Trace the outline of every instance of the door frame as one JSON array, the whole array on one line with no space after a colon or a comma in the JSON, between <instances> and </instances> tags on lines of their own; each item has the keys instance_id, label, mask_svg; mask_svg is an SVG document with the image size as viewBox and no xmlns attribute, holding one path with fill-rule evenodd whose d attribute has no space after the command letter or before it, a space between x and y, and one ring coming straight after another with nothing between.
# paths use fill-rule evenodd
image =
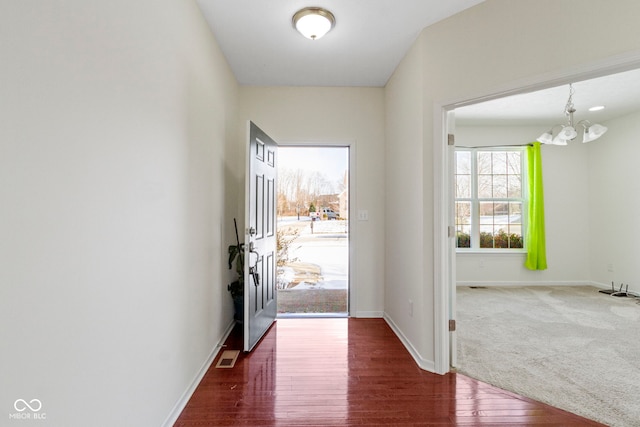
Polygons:
<instances>
[{"instance_id":1,"label":"door frame","mask_svg":"<svg viewBox=\"0 0 640 427\"><path fill-rule=\"evenodd\" d=\"M450 211L454 198L450 184L453 177L453 170L450 166L451 161L447 143L448 113L458 108L508 96L541 90L574 82L622 72L640 68L640 50L615 56L550 73L546 73L485 90L481 92L453 99L435 102L433 112L433 135L434 220L434 305L435 349L435 371L441 375L450 371L453 351L449 331L449 319L455 319L455 313L450 312L451 293L455 293L455 279L456 257L453 237L448 238L448 227L453 225L450 221Z\"/></svg>"},{"instance_id":2,"label":"door frame","mask_svg":"<svg viewBox=\"0 0 640 427\"><path fill-rule=\"evenodd\" d=\"M331 148L342 147L348 149L349 161L349 168L348 175L349 179L348 228L349 235L348 242L348 299L347 316L352 317L354 313L357 313L356 261L357 233L357 228L355 215L356 211L352 202L355 200L356 178L356 144L355 140L346 139L344 140L292 140L278 141L279 147L308 147Z\"/></svg>"}]
</instances>

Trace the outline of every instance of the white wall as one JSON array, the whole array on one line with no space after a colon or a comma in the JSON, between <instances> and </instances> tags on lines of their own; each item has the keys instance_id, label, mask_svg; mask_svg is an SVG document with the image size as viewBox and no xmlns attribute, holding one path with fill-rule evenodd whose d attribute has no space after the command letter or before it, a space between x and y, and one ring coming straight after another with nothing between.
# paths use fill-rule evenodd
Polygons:
<instances>
[{"instance_id":1,"label":"white wall","mask_svg":"<svg viewBox=\"0 0 640 427\"><path fill-rule=\"evenodd\" d=\"M620 283L629 284L629 289L640 293L640 249L638 245L640 238L640 230L638 223L640 208L640 180L638 176L637 160L640 155L640 147L638 143L638 135L640 131L640 112L606 122L609 131L598 140L589 144L589 201L590 223L588 228L590 255L591 276L593 281L609 287L612 281L619 287Z\"/></svg>"},{"instance_id":2,"label":"white wall","mask_svg":"<svg viewBox=\"0 0 640 427\"><path fill-rule=\"evenodd\" d=\"M351 314L359 317L382 316L384 304L384 211L384 89L378 88L256 87L246 86L240 88L240 128L245 131L247 120L252 120L277 142L343 142L352 143L355 150L355 180L350 184L356 186L350 194L352 212L368 209L369 221L357 221L352 214L351 227L355 258L349 267L355 270L355 281L349 284L355 288L355 301L351 301ZM239 167L244 168L244 159Z\"/></svg>"},{"instance_id":3,"label":"white wall","mask_svg":"<svg viewBox=\"0 0 640 427\"><path fill-rule=\"evenodd\" d=\"M223 254L231 238L233 208L225 205L237 189L228 185L227 145L234 141L237 85L194 1L181 0L88 2L84 0L48 1L4 1L0 7L0 206L0 379L0 416L5 426L16 399L40 399L46 420L23 425L94 426L157 426L163 423L222 338L232 318L232 303L224 286L228 276Z\"/></svg>"},{"instance_id":4,"label":"white wall","mask_svg":"<svg viewBox=\"0 0 640 427\"><path fill-rule=\"evenodd\" d=\"M548 270L532 271L524 267L525 254L501 254L458 253L456 257L456 277L458 285L506 285L580 283L586 283L590 281L589 266L589 232L588 185L588 150L593 144L586 145L578 142L565 147L543 145L541 148L542 158L545 204L545 221ZM549 127L539 126L456 126L456 144L460 146L480 146L526 144L533 141Z\"/></svg>"},{"instance_id":5,"label":"white wall","mask_svg":"<svg viewBox=\"0 0 640 427\"><path fill-rule=\"evenodd\" d=\"M429 273L424 264L423 216L429 214L420 209L423 197L424 177L430 173L430 169L422 168L423 147L421 143L423 132L422 113L423 107L422 80L422 45L418 40L395 71L394 77L387 85L385 92L386 126L385 164L386 169L385 268L385 317L405 342L421 365L426 369L433 370L433 356L420 353L433 339L433 335L423 329L426 317L424 287L419 285Z\"/></svg>"},{"instance_id":6,"label":"white wall","mask_svg":"<svg viewBox=\"0 0 640 427\"><path fill-rule=\"evenodd\" d=\"M635 0L618 0L613 8L610 2L599 0L489 0L425 29L417 42L422 56L418 68L424 79L420 83L414 82L413 73L395 72L387 86L387 97L406 96L406 106L413 105L405 87L409 86L422 93L422 139L409 140L406 151L387 162L387 177L403 171L405 163L412 163L414 154L422 150L423 185L414 190L418 193L413 208L423 212L422 247L420 254L411 253L418 247L414 245L401 250L396 257L413 259L416 255L424 264L425 274L396 296L399 302L422 293L424 304L417 307L425 312L413 314L425 320L422 324L400 330L424 358L435 360L436 352L443 354L433 338L437 312L433 296L447 284L434 281L435 266L433 259L434 233L443 233L434 229L434 187L443 177L433 177L434 167L439 164L439 158L434 158L435 144L442 143L440 135L433 136L441 121L436 106L459 102L519 87L524 82L541 81L547 76L558 78L564 73L606 60L612 56L640 52L640 30L635 21L640 14L640 3ZM387 234L387 244L400 248L402 236L414 229L414 224L403 222L397 235ZM407 190L406 184L387 180L386 195ZM390 318L399 319L404 316L402 304L384 308ZM387 277L402 276L403 265L386 263ZM396 121L406 110L402 108L386 108L387 122ZM399 130L388 130L387 138L390 142L403 136ZM402 61L414 63L415 59L412 52ZM387 205L387 215L397 210L397 206ZM571 41L579 40L580 49Z\"/></svg>"}]
</instances>

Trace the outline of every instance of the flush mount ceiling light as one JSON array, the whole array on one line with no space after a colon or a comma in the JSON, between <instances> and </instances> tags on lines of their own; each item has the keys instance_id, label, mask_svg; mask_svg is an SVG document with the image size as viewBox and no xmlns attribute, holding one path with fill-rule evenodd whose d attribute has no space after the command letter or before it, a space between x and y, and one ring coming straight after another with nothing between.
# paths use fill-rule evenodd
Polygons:
<instances>
[{"instance_id":1,"label":"flush mount ceiling light","mask_svg":"<svg viewBox=\"0 0 640 427\"><path fill-rule=\"evenodd\" d=\"M572 99L574 92L572 85L569 85L570 92L568 100L564 111L568 121L566 125L559 124L554 126L548 131L541 135L536 141L546 144L561 145L567 145L567 142L576 138L578 134L577 129L580 125L583 129L583 143L589 142L597 139L603 135L608 129L604 126L597 124L592 124L587 120L581 120L574 125L574 114L576 111ZM558 129L558 133L554 136L553 134L555 129Z\"/></svg>"},{"instance_id":2,"label":"flush mount ceiling light","mask_svg":"<svg viewBox=\"0 0 640 427\"><path fill-rule=\"evenodd\" d=\"M325 9L317 7L307 7L300 10L293 15L292 21L295 28L304 36L309 39L316 40L320 38L330 31L335 26L335 18L332 13Z\"/></svg>"}]
</instances>

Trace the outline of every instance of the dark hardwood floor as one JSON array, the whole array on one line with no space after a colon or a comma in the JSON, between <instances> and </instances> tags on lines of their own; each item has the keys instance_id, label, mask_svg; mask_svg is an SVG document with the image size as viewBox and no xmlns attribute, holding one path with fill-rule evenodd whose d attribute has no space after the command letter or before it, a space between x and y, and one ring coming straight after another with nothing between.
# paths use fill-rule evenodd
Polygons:
<instances>
[{"instance_id":1,"label":"dark hardwood floor","mask_svg":"<svg viewBox=\"0 0 640 427\"><path fill-rule=\"evenodd\" d=\"M228 369L215 368L214 362L176 423L174 427L219 426L453 426L459 425L560 426L602 426L597 423L535 401L496 388L459 374L451 373L443 376L429 373L420 369L384 320L380 319L279 319L251 354L240 354L234 368ZM237 326L226 342L226 350L242 348L241 332Z\"/></svg>"}]
</instances>

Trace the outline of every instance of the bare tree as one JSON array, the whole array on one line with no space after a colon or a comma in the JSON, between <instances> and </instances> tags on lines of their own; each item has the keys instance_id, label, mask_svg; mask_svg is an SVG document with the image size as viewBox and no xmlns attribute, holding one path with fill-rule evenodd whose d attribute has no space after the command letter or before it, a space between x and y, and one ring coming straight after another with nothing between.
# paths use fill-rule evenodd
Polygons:
<instances>
[{"instance_id":1,"label":"bare tree","mask_svg":"<svg viewBox=\"0 0 640 427\"><path fill-rule=\"evenodd\" d=\"M307 214L308 207L312 203L319 207L326 203L326 196L332 196L342 191L343 185L340 180L331 181L323 173L316 171L309 172L302 169L289 169L281 168L278 172L278 211L279 215L289 215L299 213Z\"/></svg>"}]
</instances>

